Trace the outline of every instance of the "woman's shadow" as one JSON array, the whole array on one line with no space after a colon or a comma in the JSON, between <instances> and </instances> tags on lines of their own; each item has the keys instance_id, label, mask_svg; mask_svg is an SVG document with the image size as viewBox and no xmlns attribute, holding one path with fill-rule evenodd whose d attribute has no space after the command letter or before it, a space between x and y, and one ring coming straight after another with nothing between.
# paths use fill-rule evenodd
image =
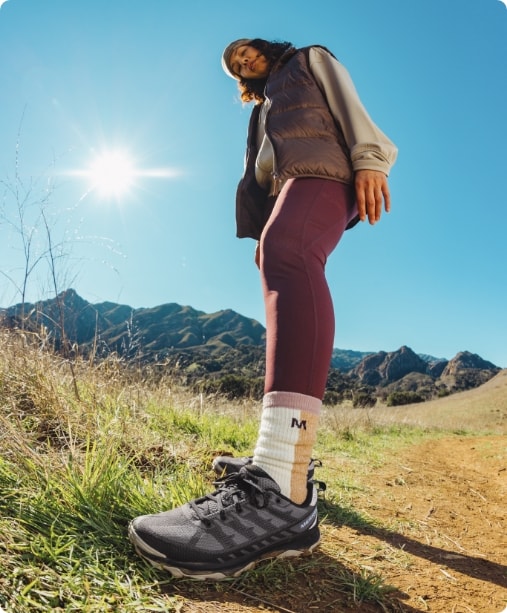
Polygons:
<instances>
[{"instance_id":1,"label":"woman's shadow","mask_svg":"<svg viewBox=\"0 0 507 613\"><path fill-rule=\"evenodd\" d=\"M467 575L475 579L491 583L507 589L507 566L489 560L482 557L468 555L461 551L457 552L422 543L397 532L380 527L367 520L361 515L352 510L324 499L319 502L321 517L325 517L325 521L337 527L347 526L362 534L368 535L383 541L395 548L415 556L426 559L430 562L442 564L462 574Z\"/></svg>"}]
</instances>

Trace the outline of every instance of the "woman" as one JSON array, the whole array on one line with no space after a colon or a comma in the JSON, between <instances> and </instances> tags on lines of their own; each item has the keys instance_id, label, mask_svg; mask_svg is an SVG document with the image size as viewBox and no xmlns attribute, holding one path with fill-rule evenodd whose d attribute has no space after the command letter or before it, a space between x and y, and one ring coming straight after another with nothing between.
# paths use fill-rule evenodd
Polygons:
<instances>
[{"instance_id":1,"label":"woman","mask_svg":"<svg viewBox=\"0 0 507 613\"><path fill-rule=\"evenodd\" d=\"M260 270L266 313L266 378L260 429L253 457L230 460L221 457L214 464L229 475L217 483L217 489L211 494L164 513L137 518L130 524L129 535L138 552L152 563L170 571L175 576L219 579L240 574L263 558L293 556L311 552L320 541L311 458L334 341L334 313L325 275L325 263L345 231L360 220L375 224L391 206L387 178L398 150L372 121L358 97L347 71L326 48L315 46L297 49L290 44L256 39L238 39L227 46L221 60L226 73L237 80L243 102L254 102L248 133L245 172L239 184L236 199L237 236L257 239L256 262Z\"/></svg>"}]
</instances>

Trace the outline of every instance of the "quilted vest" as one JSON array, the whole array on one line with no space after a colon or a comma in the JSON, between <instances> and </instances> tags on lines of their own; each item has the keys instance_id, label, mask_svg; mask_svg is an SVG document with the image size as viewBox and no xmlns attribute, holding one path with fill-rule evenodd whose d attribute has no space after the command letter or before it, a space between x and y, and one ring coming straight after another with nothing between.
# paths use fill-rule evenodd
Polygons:
<instances>
[{"instance_id":1,"label":"quilted vest","mask_svg":"<svg viewBox=\"0 0 507 613\"><path fill-rule=\"evenodd\" d=\"M298 50L281 66L272 70L266 84L264 105L268 105L265 128L273 148L275 157L274 177L278 192L287 179L295 177L318 177L349 183L353 183L353 173L349 152L341 128L332 116L325 98L309 69L308 56L310 46ZM237 236L258 239L269 214L266 192L260 188L255 179L255 160L257 155L256 134L260 105L253 108L248 130L245 172L238 186L236 201Z\"/></svg>"}]
</instances>

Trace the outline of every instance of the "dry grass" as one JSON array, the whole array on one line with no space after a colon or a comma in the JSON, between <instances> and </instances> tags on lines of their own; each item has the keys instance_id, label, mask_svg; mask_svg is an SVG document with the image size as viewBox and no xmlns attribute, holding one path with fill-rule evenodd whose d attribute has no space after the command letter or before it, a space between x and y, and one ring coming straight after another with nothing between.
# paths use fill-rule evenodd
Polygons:
<instances>
[{"instance_id":1,"label":"dry grass","mask_svg":"<svg viewBox=\"0 0 507 613\"><path fill-rule=\"evenodd\" d=\"M401 425L426 429L439 429L445 431L502 434L507 433L507 369L504 369L493 378L478 388L427 402L395 407L390 407L380 404L371 409L354 409L350 406L335 407L327 411L327 416L334 423L341 423L342 427L357 428L380 427L392 425Z\"/></svg>"}]
</instances>

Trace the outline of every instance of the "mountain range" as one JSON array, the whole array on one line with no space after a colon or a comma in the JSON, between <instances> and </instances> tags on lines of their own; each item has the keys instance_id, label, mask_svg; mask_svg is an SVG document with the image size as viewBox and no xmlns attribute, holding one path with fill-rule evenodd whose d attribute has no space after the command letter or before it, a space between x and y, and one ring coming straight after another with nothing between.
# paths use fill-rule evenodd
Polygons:
<instances>
[{"instance_id":1,"label":"mountain range","mask_svg":"<svg viewBox=\"0 0 507 613\"><path fill-rule=\"evenodd\" d=\"M114 354L129 362L163 365L186 382L195 383L204 379L218 381L226 376L261 379L264 371L265 328L258 322L228 309L209 314L187 306L169 303L151 308L136 308L111 302L91 304L78 295L75 290L69 289L54 298L34 303L26 303L0 309L0 325L24 330L38 335L58 350L71 348L72 352L100 359ZM401 400L418 401L478 386L499 372L499 368L475 354L463 350L450 360L439 359L426 355L418 355L407 346L393 352L363 352L340 349L334 349L327 389L335 401L362 393L371 399L378 397L386 398L396 393Z\"/></svg>"}]
</instances>

